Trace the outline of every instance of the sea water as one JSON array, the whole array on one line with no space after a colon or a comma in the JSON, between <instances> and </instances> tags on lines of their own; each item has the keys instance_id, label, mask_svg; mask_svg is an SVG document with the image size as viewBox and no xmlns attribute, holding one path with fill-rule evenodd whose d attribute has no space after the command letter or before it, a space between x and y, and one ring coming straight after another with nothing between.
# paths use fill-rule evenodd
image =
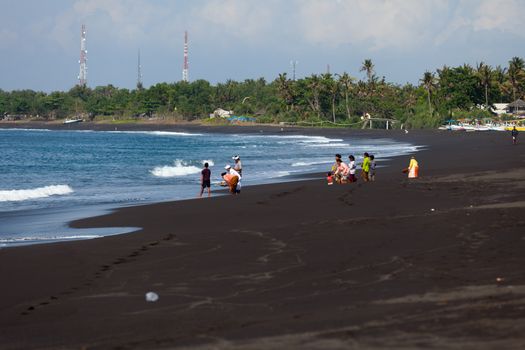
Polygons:
<instances>
[{"instance_id":1,"label":"sea water","mask_svg":"<svg viewBox=\"0 0 525 350\"><path fill-rule=\"evenodd\" d=\"M365 152L373 153L379 163L386 158L416 152L417 146L388 139L342 138L315 136L259 133L251 134L190 133L159 131L66 131L11 129L0 129L0 247L75 239L95 238L105 235L129 232L137 228L72 229L67 226L67 222L84 217L97 215L116 207L164 201L195 198L200 190L200 172L207 161L212 172L212 189L219 189L220 175L227 163L233 165L232 155L240 155L243 166L243 191L249 191L246 186L300 179L302 174L328 171L333 162L335 153L361 155Z\"/></svg>"}]
</instances>

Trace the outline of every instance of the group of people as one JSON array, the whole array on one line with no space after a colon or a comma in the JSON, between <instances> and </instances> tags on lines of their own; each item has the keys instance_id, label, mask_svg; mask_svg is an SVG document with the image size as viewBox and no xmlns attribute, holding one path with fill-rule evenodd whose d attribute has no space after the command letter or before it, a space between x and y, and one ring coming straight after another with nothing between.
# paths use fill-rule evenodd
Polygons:
<instances>
[{"instance_id":1,"label":"group of people","mask_svg":"<svg viewBox=\"0 0 525 350\"><path fill-rule=\"evenodd\" d=\"M335 154L335 162L330 172L327 173L327 180L329 185L331 185L335 182L340 184L347 183L356 182L357 180L356 174L357 166L354 155L350 155L348 164L343 161L341 154ZM370 181L375 181L376 169L376 163L374 155L369 155L366 151L363 156L363 161L361 164L361 177L365 182Z\"/></svg>"},{"instance_id":2,"label":"group of people","mask_svg":"<svg viewBox=\"0 0 525 350\"><path fill-rule=\"evenodd\" d=\"M343 161L341 154L335 154L335 162L330 172L327 173L327 181L328 185L332 185L334 182L340 184L356 182L357 180L356 174L357 166L354 155L350 155L348 165ZM363 161L361 164L361 178L366 182L371 181L375 181L376 173L376 163L374 155L370 155L366 151L363 155ZM417 178L419 175L419 165L414 156L412 156L408 168L403 170L404 173L408 173L408 178Z\"/></svg>"},{"instance_id":3,"label":"group of people","mask_svg":"<svg viewBox=\"0 0 525 350\"><path fill-rule=\"evenodd\" d=\"M220 174L222 179L221 185L229 187L230 194L239 194L241 190L242 169L242 165L239 154L232 157L234 162L234 166L227 164L224 168L226 171ZM208 197L212 196L211 195L211 171L209 168L209 164L204 162L204 168L201 172L201 189L199 197L201 198L206 188L208 193Z\"/></svg>"}]
</instances>

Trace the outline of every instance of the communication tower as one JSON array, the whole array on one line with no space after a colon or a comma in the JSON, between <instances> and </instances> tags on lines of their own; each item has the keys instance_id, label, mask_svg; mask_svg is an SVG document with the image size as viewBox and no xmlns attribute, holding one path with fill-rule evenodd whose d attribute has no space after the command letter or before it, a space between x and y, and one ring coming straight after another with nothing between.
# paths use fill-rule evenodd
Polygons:
<instances>
[{"instance_id":1,"label":"communication tower","mask_svg":"<svg viewBox=\"0 0 525 350\"><path fill-rule=\"evenodd\" d=\"M182 80L186 82L189 82L189 72L188 53L188 33L189 32L185 31L184 40L184 59L182 75Z\"/></svg>"},{"instance_id":2,"label":"communication tower","mask_svg":"<svg viewBox=\"0 0 525 350\"><path fill-rule=\"evenodd\" d=\"M296 60L292 60L291 59L290 64L292 68L292 81L295 81L296 79L296 66L298 63L298 61Z\"/></svg>"},{"instance_id":3,"label":"communication tower","mask_svg":"<svg viewBox=\"0 0 525 350\"><path fill-rule=\"evenodd\" d=\"M86 86L87 82L87 60L86 37L86 26L83 24L81 28L81 37L80 58L79 62L80 66L80 71L78 76L79 86Z\"/></svg>"},{"instance_id":4,"label":"communication tower","mask_svg":"<svg viewBox=\"0 0 525 350\"><path fill-rule=\"evenodd\" d=\"M138 51L138 68L137 85L137 89L139 89L139 90L143 88L142 75L141 69L140 48Z\"/></svg>"}]
</instances>

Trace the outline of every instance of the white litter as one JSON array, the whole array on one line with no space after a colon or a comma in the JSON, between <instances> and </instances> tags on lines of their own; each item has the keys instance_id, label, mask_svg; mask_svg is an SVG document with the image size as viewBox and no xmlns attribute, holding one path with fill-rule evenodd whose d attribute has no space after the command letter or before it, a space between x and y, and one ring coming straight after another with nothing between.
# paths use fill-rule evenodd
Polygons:
<instances>
[{"instance_id":1,"label":"white litter","mask_svg":"<svg viewBox=\"0 0 525 350\"><path fill-rule=\"evenodd\" d=\"M147 302L154 302L158 301L159 297L155 292L147 292L145 296Z\"/></svg>"}]
</instances>

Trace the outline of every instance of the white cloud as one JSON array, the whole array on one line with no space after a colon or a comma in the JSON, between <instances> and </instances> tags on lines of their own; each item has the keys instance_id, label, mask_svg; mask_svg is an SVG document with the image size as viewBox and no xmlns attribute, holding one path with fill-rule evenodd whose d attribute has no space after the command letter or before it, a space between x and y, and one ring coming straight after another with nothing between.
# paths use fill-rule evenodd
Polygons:
<instances>
[{"instance_id":1,"label":"white cloud","mask_svg":"<svg viewBox=\"0 0 525 350\"><path fill-rule=\"evenodd\" d=\"M195 9L193 15L198 19L204 22L201 24L211 30L221 30L235 37L254 39L260 39L265 36L270 34L271 29L276 29L274 20L278 15L282 2L272 0L268 1L246 0L212 0L207 2L204 6Z\"/></svg>"},{"instance_id":2,"label":"white cloud","mask_svg":"<svg viewBox=\"0 0 525 350\"><path fill-rule=\"evenodd\" d=\"M157 23L171 24L165 20L169 12L153 3L143 0L114 0L110 1L100 0L77 0L71 7L56 16L51 29L51 37L64 48L68 49L78 40L81 23L87 24L88 38L94 34L107 40L112 39L118 44L137 44L151 39L151 34L147 31L158 27ZM169 10L175 10L172 5Z\"/></svg>"},{"instance_id":3,"label":"white cloud","mask_svg":"<svg viewBox=\"0 0 525 350\"><path fill-rule=\"evenodd\" d=\"M305 40L312 43L322 43L332 45L355 44L363 44L373 49L379 49L391 47L409 47L421 43L430 33L429 25L435 17L443 14L446 10L448 1L444 0L429 0L425 1L415 0L341 0L337 1L313 0L297 1L299 10L298 17L299 24Z\"/></svg>"},{"instance_id":4,"label":"white cloud","mask_svg":"<svg viewBox=\"0 0 525 350\"><path fill-rule=\"evenodd\" d=\"M523 1L513 0L484 0L474 7L474 17L472 23L473 29L477 31L486 30L496 30L513 34L524 37L525 35L525 31L523 28Z\"/></svg>"}]
</instances>

